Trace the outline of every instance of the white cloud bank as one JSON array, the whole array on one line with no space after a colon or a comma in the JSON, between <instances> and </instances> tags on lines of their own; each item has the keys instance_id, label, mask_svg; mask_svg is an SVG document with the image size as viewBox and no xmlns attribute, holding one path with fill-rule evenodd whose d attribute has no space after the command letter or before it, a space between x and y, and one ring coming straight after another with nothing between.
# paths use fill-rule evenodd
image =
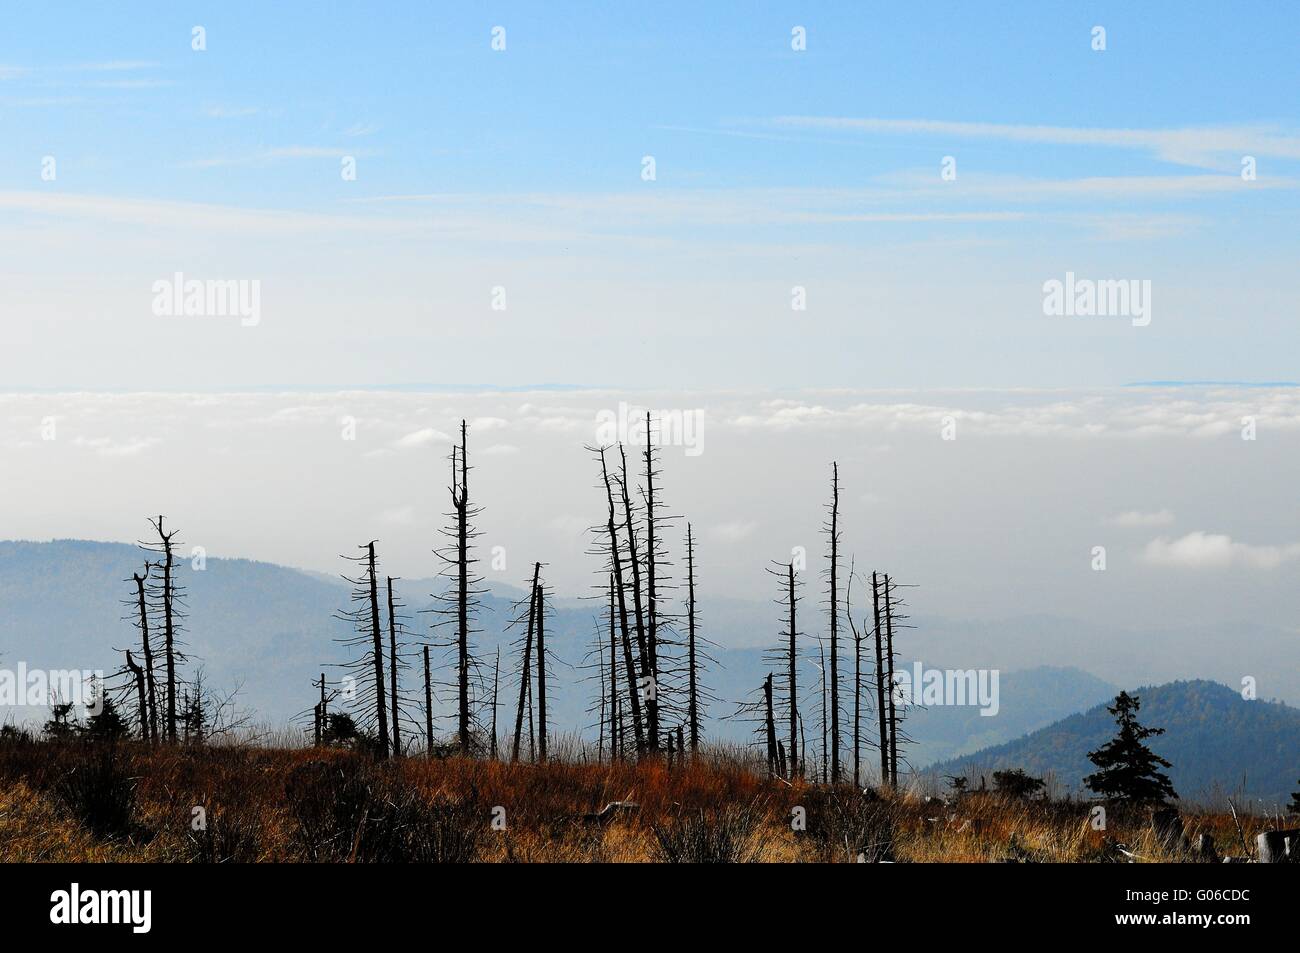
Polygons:
<instances>
[{"instance_id":1,"label":"white cloud bank","mask_svg":"<svg viewBox=\"0 0 1300 953\"><path fill-rule=\"evenodd\" d=\"M1149 563L1160 567L1203 569L1221 569L1239 567L1266 570L1274 569L1289 560L1300 558L1300 543L1277 545L1252 545L1235 541L1227 535L1195 531L1173 540L1161 536L1147 544L1142 557Z\"/></svg>"}]
</instances>

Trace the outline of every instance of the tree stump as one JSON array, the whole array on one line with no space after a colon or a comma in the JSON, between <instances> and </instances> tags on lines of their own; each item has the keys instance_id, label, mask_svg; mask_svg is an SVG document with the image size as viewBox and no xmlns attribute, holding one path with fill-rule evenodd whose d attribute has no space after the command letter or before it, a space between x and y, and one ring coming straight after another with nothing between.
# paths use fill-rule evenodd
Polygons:
<instances>
[{"instance_id":1,"label":"tree stump","mask_svg":"<svg viewBox=\"0 0 1300 953\"><path fill-rule=\"evenodd\" d=\"M1295 847L1300 841L1300 830L1284 830L1280 831L1268 831L1258 834L1256 840L1258 863L1280 863L1293 862L1297 861Z\"/></svg>"}]
</instances>

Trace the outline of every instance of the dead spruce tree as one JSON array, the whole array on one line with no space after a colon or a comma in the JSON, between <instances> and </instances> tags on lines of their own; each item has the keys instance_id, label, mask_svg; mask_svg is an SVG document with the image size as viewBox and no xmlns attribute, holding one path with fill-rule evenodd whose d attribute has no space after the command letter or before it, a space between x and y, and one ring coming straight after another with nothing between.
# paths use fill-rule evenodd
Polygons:
<instances>
[{"instance_id":1,"label":"dead spruce tree","mask_svg":"<svg viewBox=\"0 0 1300 953\"><path fill-rule=\"evenodd\" d=\"M496 761L498 754L497 746L498 740L498 728L497 719L499 704L500 648L498 644L495 654L491 710L490 742L489 753L489 759Z\"/></svg>"},{"instance_id":2,"label":"dead spruce tree","mask_svg":"<svg viewBox=\"0 0 1300 953\"><path fill-rule=\"evenodd\" d=\"M687 563L687 640L688 674L687 729L689 733L689 749L693 757L697 756L707 702L714 699L703 684L702 670L704 661L714 661L701 649L701 643L705 641L697 632L698 613L696 603L695 580L695 545L691 524L687 523L686 545Z\"/></svg>"},{"instance_id":3,"label":"dead spruce tree","mask_svg":"<svg viewBox=\"0 0 1300 953\"><path fill-rule=\"evenodd\" d=\"M595 719L585 726L597 730L597 763L603 763L607 756L611 764L618 759L618 733L615 703L617 696L617 649L613 581L611 573L605 592L601 594L603 606L601 613L593 617L593 629L591 641L578 668L584 672L583 682L595 682L596 690L586 708L586 714Z\"/></svg>"},{"instance_id":4,"label":"dead spruce tree","mask_svg":"<svg viewBox=\"0 0 1300 953\"><path fill-rule=\"evenodd\" d=\"M150 643L149 618L147 591L153 563L144 561L144 574L133 573L132 578L136 588L135 598L127 603L135 609L134 624L140 633L141 653L143 664L146 694L145 701L145 722L144 741L156 744L159 740L159 728L157 702L157 690L154 667L154 653Z\"/></svg>"},{"instance_id":5,"label":"dead spruce tree","mask_svg":"<svg viewBox=\"0 0 1300 953\"><path fill-rule=\"evenodd\" d=\"M609 668L610 688L609 692L610 706L609 710L611 747L611 761L620 759L623 755L626 740L625 736L626 730L622 716L622 705L619 689L618 671L619 667L616 616L615 581L612 572L609 579L608 627L609 643ZM625 668L624 675L625 680L631 678Z\"/></svg>"},{"instance_id":6,"label":"dead spruce tree","mask_svg":"<svg viewBox=\"0 0 1300 953\"><path fill-rule=\"evenodd\" d=\"M686 602L678 611L671 611L675 603L672 595L678 588L672 577L673 564L668 541L680 517L671 513L663 498L663 483L660 462L662 440L659 422L648 412L644 418L645 446L642 454L644 486L638 488L644 514L645 540L643 559L645 564L648 662L654 681L655 714L660 729L661 749L679 728L684 742L691 722L691 668L690 633L692 597L688 591ZM702 663L715 661L703 652L699 634L697 609L695 640L695 706L698 738L703 717L701 713L703 701L709 694L701 682Z\"/></svg>"},{"instance_id":7,"label":"dead spruce tree","mask_svg":"<svg viewBox=\"0 0 1300 953\"><path fill-rule=\"evenodd\" d=\"M886 620L885 660L887 673L886 686L888 695L889 777L891 787L897 788L897 726L895 664L895 657L893 643L893 603L890 576L885 573L883 582Z\"/></svg>"},{"instance_id":8,"label":"dead spruce tree","mask_svg":"<svg viewBox=\"0 0 1300 953\"><path fill-rule=\"evenodd\" d=\"M877 699L878 727L878 749L880 757L880 775L882 788L890 785L889 739L885 693L889 676L885 666L881 605L880 599L881 591L877 572L872 571L873 628L876 666L875 680Z\"/></svg>"},{"instance_id":9,"label":"dead spruce tree","mask_svg":"<svg viewBox=\"0 0 1300 953\"><path fill-rule=\"evenodd\" d=\"M424 704L426 756L432 757L434 750L433 717L433 699L429 647L426 643L422 648L424 681Z\"/></svg>"},{"instance_id":10,"label":"dead spruce tree","mask_svg":"<svg viewBox=\"0 0 1300 953\"><path fill-rule=\"evenodd\" d=\"M840 779L840 727L839 718L840 708L838 663L839 655L838 630L839 606L838 582L839 546L839 488L837 463L832 463L832 499L828 506L829 518L823 528L828 540L829 580L828 604L829 622L829 671L827 675L829 684L830 778L831 783L838 783Z\"/></svg>"},{"instance_id":11,"label":"dead spruce tree","mask_svg":"<svg viewBox=\"0 0 1300 953\"><path fill-rule=\"evenodd\" d=\"M540 573L540 564L535 562L528 597L528 607L526 629L523 637L519 670L519 691L511 756L511 761L516 763L519 759L525 713L528 709L531 724L531 705L530 698L532 674L533 642L538 610L538 581ZM519 613L520 603L516 603L516 616L510 625L517 625L521 620Z\"/></svg>"},{"instance_id":12,"label":"dead spruce tree","mask_svg":"<svg viewBox=\"0 0 1300 953\"><path fill-rule=\"evenodd\" d=\"M392 752L395 757L401 757L404 751L401 739L401 724L407 715L400 702L400 674L409 667L403 648L402 637L406 631L405 618L399 611L403 606L395 597L393 584L396 579L386 576L387 617L389 640L389 701L391 717Z\"/></svg>"},{"instance_id":13,"label":"dead spruce tree","mask_svg":"<svg viewBox=\"0 0 1300 953\"><path fill-rule=\"evenodd\" d=\"M598 733L598 758L602 760L607 756L611 764L623 757L624 730L620 694L620 662L614 575L610 572L603 598L604 607L601 615L594 618L593 640L581 666L588 672L587 680L595 679L598 685L593 701L587 708L588 714L597 717L594 726Z\"/></svg>"},{"instance_id":14,"label":"dead spruce tree","mask_svg":"<svg viewBox=\"0 0 1300 953\"><path fill-rule=\"evenodd\" d=\"M779 773L778 758L779 760L773 706L773 675L769 672L764 681L763 690L765 717L764 721L767 755L767 766L769 776L776 777Z\"/></svg>"},{"instance_id":15,"label":"dead spruce tree","mask_svg":"<svg viewBox=\"0 0 1300 953\"><path fill-rule=\"evenodd\" d=\"M321 672L318 685L319 689L319 699L313 708L314 732L314 744L317 748L322 746L328 713L328 706L326 692L326 680L325 673Z\"/></svg>"},{"instance_id":16,"label":"dead spruce tree","mask_svg":"<svg viewBox=\"0 0 1300 953\"><path fill-rule=\"evenodd\" d=\"M595 682L596 690L586 708L586 714L596 720L587 724L586 728L595 728L597 732L597 763L604 763L608 754L610 764L616 760L615 744L617 740L613 723L608 665L608 654L612 644L607 638L601 617L594 617L592 638L578 668L584 672L583 678L585 682Z\"/></svg>"},{"instance_id":17,"label":"dead spruce tree","mask_svg":"<svg viewBox=\"0 0 1300 953\"><path fill-rule=\"evenodd\" d=\"M547 597L544 583L539 583L535 586L536 618L536 652L538 760L544 763L548 757L547 678L548 674L548 657L545 644L545 625L547 614Z\"/></svg>"},{"instance_id":18,"label":"dead spruce tree","mask_svg":"<svg viewBox=\"0 0 1300 953\"><path fill-rule=\"evenodd\" d=\"M612 480L606 457L607 448L587 448L599 458L601 469L601 483L607 503L607 518L603 527L593 529L598 541L594 554L605 556L608 562L606 571L613 576L623 657L623 663L629 708L632 718L635 749L638 757L646 752L645 728L643 724L637 670L633 656L624 577L625 560L621 553Z\"/></svg>"},{"instance_id":19,"label":"dead spruce tree","mask_svg":"<svg viewBox=\"0 0 1300 953\"><path fill-rule=\"evenodd\" d=\"M318 679L312 680L311 685L317 693L316 700L311 709L314 745L318 747L359 740L354 719L346 713L331 714L329 704L344 694L351 694L344 688L329 688L325 673L321 672ZM349 685L355 680L348 677L344 684ZM305 711L295 716L295 720L306 715Z\"/></svg>"},{"instance_id":20,"label":"dead spruce tree","mask_svg":"<svg viewBox=\"0 0 1300 953\"><path fill-rule=\"evenodd\" d=\"M651 415L647 410L645 417L645 449L643 453L644 471L646 487L642 494L646 517L646 547L645 554L646 580L647 642L647 664L654 687L653 696L648 702L650 730L655 738L652 749L658 748L658 742L661 687L659 683L658 646L658 611L656 581L656 569L660 556L660 543L656 535L655 506L657 502L654 481L657 472Z\"/></svg>"},{"instance_id":21,"label":"dead spruce tree","mask_svg":"<svg viewBox=\"0 0 1300 953\"><path fill-rule=\"evenodd\" d=\"M826 656L826 647L824 638L820 634L817 636L819 659L818 667L821 678L820 705L820 723L822 738L821 773L823 784L830 783L829 770L829 724L828 713L829 709L828 700L828 672Z\"/></svg>"},{"instance_id":22,"label":"dead spruce tree","mask_svg":"<svg viewBox=\"0 0 1300 953\"><path fill-rule=\"evenodd\" d=\"M679 633L682 621L680 614L670 611L671 595L676 589L671 574L673 566L668 548L668 535L680 517L671 514L663 500L660 460L661 439L657 429L658 423L648 411L644 419L644 449L641 454L644 485L638 488L644 516L645 542L643 555L646 602L647 637L647 665L653 680L653 713L659 729L661 748L674 730L674 724L682 728L683 738L690 719L690 666L689 649ZM697 666L700 659L697 643Z\"/></svg>"},{"instance_id":23,"label":"dead spruce tree","mask_svg":"<svg viewBox=\"0 0 1300 953\"><path fill-rule=\"evenodd\" d=\"M852 586L856 575L852 560L846 583L845 596L845 616L849 623L853 638L854 652L854 676L852 742L853 783L856 788L862 788L860 760L863 742L861 735L863 677L862 664L862 645L865 633L870 629L864 617L861 630L854 619L852 604Z\"/></svg>"},{"instance_id":24,"label":"dead spruce tree","mask_svg":"<svg viewBox=\"0 0 1300 953\"><path fill-rule=\"evenodd\" d=\"M148 603L155 620L154 627L162 630L164 642L163 649L166 736L169 743L177 740L180 667L186 659L181 649L180 637L185 616L184 589L176 580L177 565L176 552L180 544L176 542L177 530L165 530L165 516L160 516L149 521L157 538L139 542L141 548L160 557L157 561L158 572L152 576L152 584L148 589Z\"/></svg>"},{"instance_id":25,"label":"dead spruce tree","mask_svg":"<svg viewBox=\"0 0 1300 953\"><path fill-rule=\"evenodd\" d=\"M911 741L899 726L905 722L908 704L895 673L896 652L894 642L894 633L911 627L906 621L909 617L900 611L906 604L897 593L902 586L885 573L883 580L883 594L885 613L885 648L889 712L888 719L890 782L896 788L898 784L898 768L900 760L900 747Z\"/></svg>"},{"instance_id":26,"label":"dead spruce tree","mask_svg":"<svg viewBox=\"0 0 1300 953\"><path fill-rule=\"evenodd\" d=\"M778 581L778 595L774 602L782 608L781 617L783 627L778 632L777 645L764 653L765 660L783 673L784 693L776 708L784 724L788 724L787 779L802 776L805 767L800 750L800 726L799 685L797 668L800 657L797 622L798 587L803 584L796 579L795 562L785 564L777 563L766 571Z\"/></svg>"},{"instance_id":27,"label":"dead spruce tree","mask_svg":"<svg viewBox=\"0 0 1300 953\"><path fill-rule=\"evenodd\" d=\"M460 431L460 444L453 446L451 457L451 484L448 488L452 506L449 525L442 530L449 543L435 552L442 563L440 574L447 582L447 590L435 596L439 606L433 611L440 617L433 625L435 630L452 630L446 646L452 649L455 674L457 747L463 756L471 753L474 718L474 699L470 681L478 675L478 665L473 638L479 631L474 625L480 603L482 579L473 569L478 561L473 555L473 546L478 534L473 521L483 511L473 503L470 495L466 421L462 420Z\"/></svg>"},{"instance_id":28,"label":"dead spruce tree","mask_svg":"<svg viewBox=\"0 0 1300 953\"><path fill-rule=\"evenodd\" d=\"M134 661L130 650L125 650L125 664L131 674L138 697L138 709L142 740L150 741L150 728L148 718L148 706L146 701L144 672L140 665Z\"/></svg>"},{"instance_id":29,"label":"dead spruce tree","mask_svg":"<svg viewBox=\"0 0 1300 953\"><path fill-rule=\"evenodd\" d=\"M360 573L354 577L344 574L343 578L352 585L351 608L337 613L336 617L353 625L355 634L340 640L346 646L361 651L360 655L341 666L356 687L351 700L361 724L377 732L375 755L385 759L391 750L384 673L384 656L377 577L377 562L375 541L359 546L363 553L356 557L340 557L359 565Z\"/></svg>"},{"instance_id":30,"label":"dead spruce tree","mask_svg":"<svg viewBox=\"0 0 1300 953\"><path fill-rule=\"evenodd\" d=\"M659 750L658 683L647 641L642 591L642 564L638 554L637 531L629 488L625 448L620 443L619 448L621 467L617 480L620 490L631 580L638 650L639 674L637 690L645 704L646 719L645 742L647 750L654 753Z\"/></svg>"}]
</instances>

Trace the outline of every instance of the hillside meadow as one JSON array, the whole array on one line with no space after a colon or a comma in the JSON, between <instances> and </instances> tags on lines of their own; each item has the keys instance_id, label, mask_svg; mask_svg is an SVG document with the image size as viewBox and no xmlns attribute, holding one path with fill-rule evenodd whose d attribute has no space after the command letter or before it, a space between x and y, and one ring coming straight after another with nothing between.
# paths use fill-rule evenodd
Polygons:
<instances>
[{"instance_id":1,"label":"hillside meadow","mask_svg":"<svg viewBox=\"0 0 1300 953\"><path fill-rule=\"evenodd\" d=\"M1162 844L1152 829L1149 811L1111 806L1104 831L1095 828L1089 804L1075 800L1021 800L981 790L942 800L911 791L888 792L769 779L741 749L713 749L697 758L605 764L569 760L535 764L459 758L411 757L383 763L349 750L231 745L150 747L136 742L44 741L10 736L0 740L0 862L787 862L1134 862L1203 860L1188 849ZM1256 833L1279 825L1279 818L1188 811L1182 816L1191 842L1208 832L1223 853L1247 855Z\"/></svg>"}]
</instances>

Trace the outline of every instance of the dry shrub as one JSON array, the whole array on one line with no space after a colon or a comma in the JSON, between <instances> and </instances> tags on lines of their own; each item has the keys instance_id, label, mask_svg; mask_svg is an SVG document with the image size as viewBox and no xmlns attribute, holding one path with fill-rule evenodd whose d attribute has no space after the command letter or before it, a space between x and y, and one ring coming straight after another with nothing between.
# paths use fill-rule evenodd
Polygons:
<instances>
[{"instance_id":1,"label":"dry shrub","mask_svg":"<svg viewBox=\"0 0 1300 953\"><path fill-rule=\"evenodd\" d=\"M261 857L262 827L258 819L240 810L227 808L208 811L204 827L200 830L190 830L186 838L187 858L190 862L203 863L245 863L257 861Z\"/></svg>"},{"instance_id":2,"label":"dry shrub","mask_svg":"<svg viewBox=\"0 0 1300 953\"><path fill-rule=\"evenodd\" d=\"M55 794L74 816L97 836L104 838L124 837L138 832L135 821L137 780L130 776L127 759L119 755L116 744L106 744L86 750L54 788Z\"/></svg>"},{"instance_id":3,"label":"dry shrub","mask_svg":"<svg viewBox=\"0 0 1300 953\"><path fill-rule=\"evenodd\" d=\"M759 860L767 837L761 830L764 810L757 800L744 805L725 805L707 812L704 808L681 810L664 823L654 825L653 830L657 846L656 860L671 863L745 863Z\"/></svg>"},{"instance_id":4,"label":"dry shrub","mask_svg":"<svg viewBox=\"0 0 1300 953\"><path fill-rule=\"evenodd\" d=\"M310 763L297 767L289 777L285 790L297 825L291 840L302 857L314 861L460 863L476 861L490 815L472 788L464 798L454 799L442 796L426 800L415 786L403 782L397 767L357 759L332 763Z\"/></svg>"},{"instance_id":5,"label":"dry shrub","mask_svg":"<svg viewBox=\"0 0 1300 953\"><path fill-rule=\"evenodd\" d=\"M894 805L872 793L842 788L810 788L801 793L800 804L806 811L806 838L812 849L813 859L824 862L840 861L873 863L893 859L895 835Z\"/></svg>"}]
</instances>

